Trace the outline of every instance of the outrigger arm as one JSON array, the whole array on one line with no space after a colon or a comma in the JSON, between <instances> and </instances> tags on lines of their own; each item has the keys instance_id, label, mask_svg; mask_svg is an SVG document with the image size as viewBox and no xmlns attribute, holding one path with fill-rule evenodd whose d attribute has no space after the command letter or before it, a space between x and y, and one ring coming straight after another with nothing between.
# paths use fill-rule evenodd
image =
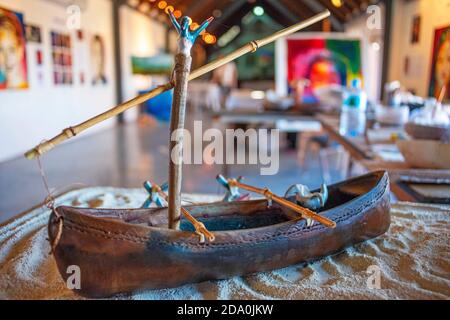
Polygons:
<instances>
[{"instance_id":1,"label":"outrigger arm","mask_svg":"<svg viewBox=\"0 0 450 320\"><path fill-rule=\"evenodd\" d=\"M267 198L270 207L272 200L298 213L303 218L310 219L318 222L324 225L329 228L336 228L336 223L329 219L319 215L308 208L302 207L284 198L278 196L273 193L267 188L259 188L244 184L235 179L227 179L221 175L218 175L217 179L221 181L227 181L230 187L236 187L241 188L254 193L260 194Z\"/></svg>"}]
</instances>

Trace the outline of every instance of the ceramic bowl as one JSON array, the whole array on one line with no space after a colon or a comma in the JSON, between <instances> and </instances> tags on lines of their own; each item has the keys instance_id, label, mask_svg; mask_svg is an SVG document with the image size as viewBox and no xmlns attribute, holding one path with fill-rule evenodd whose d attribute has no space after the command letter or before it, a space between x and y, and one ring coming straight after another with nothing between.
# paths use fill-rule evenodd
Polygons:
<instances>
[{"instance_id":1,"label":"ceramic bowl","mask_svg":"<svg viewBox=\"0 0 450 320\"><path fill-rule=\"evenodd\" d=\"M397 141L397 145L405 160L409 165L415 168L434 169L450 169L450 144L432 140L401 140Z\"/></svg>"}]
</instances>

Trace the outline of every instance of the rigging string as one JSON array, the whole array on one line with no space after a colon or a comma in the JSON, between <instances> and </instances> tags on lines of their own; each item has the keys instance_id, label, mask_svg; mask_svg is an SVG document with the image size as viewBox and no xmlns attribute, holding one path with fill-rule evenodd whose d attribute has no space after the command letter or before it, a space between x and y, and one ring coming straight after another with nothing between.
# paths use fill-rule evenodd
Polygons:
<instances>
[{"instance_id":1,"label":"rigging string","mask_svg":"<svg viewBox=\"0 0 450 320\"><path fill-rule=\"evenodd\" d=\"M51 249L50 253L53 254L56 247L60 240L62 234L63 226L63 218L57 211L55 207L55 199L52 194L49 187L48 180L42 165L39 154L36 158L39 170L44 187L47 193L47 196L44 201L45 206L53 212L56 217L56 222L58 226L57 232L53 242L48 238L47 239L50 243Z\"/></svg>"}]
</instances>

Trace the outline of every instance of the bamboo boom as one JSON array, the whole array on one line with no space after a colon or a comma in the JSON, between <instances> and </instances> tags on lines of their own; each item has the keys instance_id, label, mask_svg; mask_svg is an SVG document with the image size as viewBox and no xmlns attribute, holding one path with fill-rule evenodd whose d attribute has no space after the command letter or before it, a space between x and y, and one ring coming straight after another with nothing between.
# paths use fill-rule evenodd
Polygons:
<instances>
[{"instance_id":1,"label":"bamboo boom","mask_svg":"<svg viewBox=\"0 0 450 320\"><path fill-rule=\"evenodd\" d=\"M241 183L234 179L229 180L230 185L233 185L251 192L257 193L262 195L282 205L291 209L305 217L316 221L330 228L336 228L336 223L324 217L319 215L308 209L300 206L292 202L285 199L274 194L268 189L263 189Z\"/></svg>"},{"instance_id":2,"label":"bamboo boom","mask_svg":"<svg viewBox=\"0 0 450 320\"><path fill-rule=\"evenodd\" d=\"M173 88L174 84L169 82L146 93L136 97L85 121L77 125L65 129L58 135L49 140L38 145L25 153L25 158L32 159L52 149L59 144L97 124L115 116L160 94ZM190 73L189 80L193 80L250 52L255 52L258 48L266 45L278 39L299 31L316 23L330 16L330 11L326 10L304 21L275 33L263 39L253 41L220 59L217 60L197 69Z\"/></svg>"}]
</instances>

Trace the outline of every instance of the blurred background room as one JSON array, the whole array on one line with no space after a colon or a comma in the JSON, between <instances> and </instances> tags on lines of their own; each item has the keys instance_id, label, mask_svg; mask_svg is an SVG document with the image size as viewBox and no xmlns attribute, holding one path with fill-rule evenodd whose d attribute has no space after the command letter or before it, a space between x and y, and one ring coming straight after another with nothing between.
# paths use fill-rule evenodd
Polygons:
<instances>
[{"instance_id":1,"label":"blurred background room","mask_svg":"<svg viewBox=\"0 0 450 320\"><path fill-rule=\"evenodd\" d=\"M0 0L0 223L42 202L47 195L42 183L42 172L55 193L86 186L106 186L140 188L146 179L162 182L167 180L169 122L173 93L169 91L91 129L42 156L40 165L23 157L24 152L67 128L171 80L178 35L170 23L168 12L172 11L175 17L191 16L191 31L211 15L215 18L192 49L193 69L226 55L253 40L262 38L327 9L331 11L331 17L287 38L279 40L189 83L186 129L191 129L195 121L201 120L203 129L252 128L278 129L280 133L279 172L274 176L260 174L260 165L194 163L184 170L183 193L222 193L214 178L218 172L235 177L243 175L248 183L260 186L270 186L274 192L283 193L288 185L299 183L315 188L367 172L382 169L390 171L392 200L450 203L450 0L138 0Z\"/></svg>"}]
</instances>

